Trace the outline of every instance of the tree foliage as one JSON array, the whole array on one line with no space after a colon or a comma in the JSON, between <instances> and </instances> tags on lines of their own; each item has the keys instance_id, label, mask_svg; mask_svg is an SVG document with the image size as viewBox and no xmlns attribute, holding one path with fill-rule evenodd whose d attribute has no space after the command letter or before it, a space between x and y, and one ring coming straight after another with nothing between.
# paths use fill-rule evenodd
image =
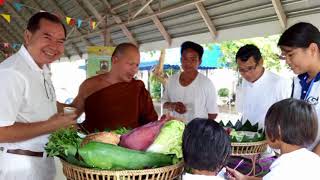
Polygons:
<instances>
[{"instance_id":1,"label":"tree foliage","mask_svg":"<svg viewBox=\"0 0 320 180\"><path fill-rule=\"evenodd\" d=\"M277 44L279 37L279 35L273 35L275 36L270 36L266 38L262 37L247 39L236 40L230 41L225 41L219 44L222 51L223 55L219 60L223 63L229 65L229 67L236 68L236 62L235 57L238 50L238 49L246 44L253 44L257 46L260 50L261 51L264 62L264 66L268 69L273 69L280 72L281 68L280 61L278 55L280 52L279 47L278 49Z\"/></svg>"}]
</instances>

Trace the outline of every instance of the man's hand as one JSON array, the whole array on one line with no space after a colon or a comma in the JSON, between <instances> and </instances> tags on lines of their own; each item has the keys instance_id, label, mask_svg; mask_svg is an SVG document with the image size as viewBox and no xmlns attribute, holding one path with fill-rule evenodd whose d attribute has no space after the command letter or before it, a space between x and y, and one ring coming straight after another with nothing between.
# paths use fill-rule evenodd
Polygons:
<instances>
[{"instance_id":1,"label":"man's hand","mask_svg":"<svg viewBox=\"0 0 320 180\"><path fill-rule=\"evenodd\" d=\"M229 173L228 174L226 178L229 180L262 180L262 178L251 176L247 176L242 174L236 170L234 169L232 169L228 167L226 167L227 172L225 173Z\"/></svg>"},{"instance_id":2,"label":"man's hand","mask_svg":"<svg viewBox=\"0 0 320 180\"><path fill-rule=\"evenodd\" d=\"M179 113L179 114L183 114L187 112L186 106L181 102L173 102L175 103L171 103L172 108L171 109Z\"/></svg>"},{"instance_id":3,"label":"man's hand","mask_svg":"<svg viewBox=\"0 0 320 180\"><path fill-rule=\"evenodd\" d=\"M52 126L54 130L67 127L72 126L76 124L77 124L76 117L77 119L77 115L76 113L66 114L62 113L59 113L55 114L48 119L48 121Z\"/></svg>"}]
</instances>

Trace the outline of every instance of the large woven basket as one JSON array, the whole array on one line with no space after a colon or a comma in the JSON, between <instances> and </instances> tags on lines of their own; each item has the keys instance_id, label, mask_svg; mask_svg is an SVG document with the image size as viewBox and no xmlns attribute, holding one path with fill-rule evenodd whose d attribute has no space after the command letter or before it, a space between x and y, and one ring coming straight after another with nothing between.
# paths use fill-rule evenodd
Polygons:
<instances>
[{"instance_id":1,"label":"large woven basket","mask_svg":"<svg viewBox=\"0 0 320 180\"><path fill-rule=\"evenodd\" d=\"M61 159L60 159L62 163L63 167L63 172L68 180L172 180L178 178L182 174L183 170L183 162L179 162L179 163L174 165L151 169L139 170L124 170L118 171L100 170L90 169L77 166L71 164Z\"/></svg>"},{"instance_id":2,"label":"large woven basket","mask_svg":"<svg viewBox=\"0 0 320 180\"><path fill-rule=\"evenodd\" d=\"M254 142L238 143L231 143L232 149L232 155L235 156L252 155L256 155L260 154L266 150L267 145L267 141L265 140L263 141Z\"/></svg>"}]
</instances>

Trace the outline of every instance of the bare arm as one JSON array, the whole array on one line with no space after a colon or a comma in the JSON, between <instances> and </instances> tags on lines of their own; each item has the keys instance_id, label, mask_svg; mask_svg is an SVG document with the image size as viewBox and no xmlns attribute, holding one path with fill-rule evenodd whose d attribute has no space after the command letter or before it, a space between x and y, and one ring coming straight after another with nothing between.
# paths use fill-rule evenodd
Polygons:
<instances>
[{"instance_id":1,"label":"bare arm","mask_svg":"<svg viewBox=\"0 0 320 180\"><path fill-rule=\"evenodd\" d=\"M10 126L0 127L0 143L8 143L22 141L30 139L41 135L50 133L60 128L67 127L71 125L76 124L76 121L74 120L76 116L75 114L65 115L59 114L55 114L47 120L45 121L36 122L32 123L21 123L17 122Z\"/></svg>"},{"instance_id":2,"label":"bare arm","mask_svg":"<svg viewBox=\"0 0 320 180\"><path fill-rule=\"evenodd\" d=\"M320 156L320 141L319 144L314 148L313 152Z\"/></svg>"},{"instance_id":3,"label":"bare arm","mask_svg":"<svg viewBox=\"0 0 320 180\"><path fill-rule=\"evenodd\" d=\"M79 90L78 94L70 105L71 106L76 108L77 110L77 112L76 112L78 116L77 115L77 119L84 111L84 104L86 96L86 92L87 90L86 86L88 86L87 83L87 81L84 81L81 85L79 89Z\"/></svg>"}]
</instances>

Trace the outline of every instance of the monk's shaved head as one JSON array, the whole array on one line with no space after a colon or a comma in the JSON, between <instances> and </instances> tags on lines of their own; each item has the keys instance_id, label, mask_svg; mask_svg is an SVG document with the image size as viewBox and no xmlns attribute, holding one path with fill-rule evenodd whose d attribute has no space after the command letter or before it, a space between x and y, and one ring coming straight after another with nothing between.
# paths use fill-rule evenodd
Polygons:
<instances>
[{"instance_id":1,"label":"monk's shaved head","mask_svg":"<svg viewBox=\"0 0 320 180\"><path fill-rule=\"evenodd\" d=\"M129 51L134 51L139 52L138 47L131 43L122 43L117 46L116 47L112 55L112 57L116 56L120 56L125 54Z\"/></svg>"}]
</instances>

